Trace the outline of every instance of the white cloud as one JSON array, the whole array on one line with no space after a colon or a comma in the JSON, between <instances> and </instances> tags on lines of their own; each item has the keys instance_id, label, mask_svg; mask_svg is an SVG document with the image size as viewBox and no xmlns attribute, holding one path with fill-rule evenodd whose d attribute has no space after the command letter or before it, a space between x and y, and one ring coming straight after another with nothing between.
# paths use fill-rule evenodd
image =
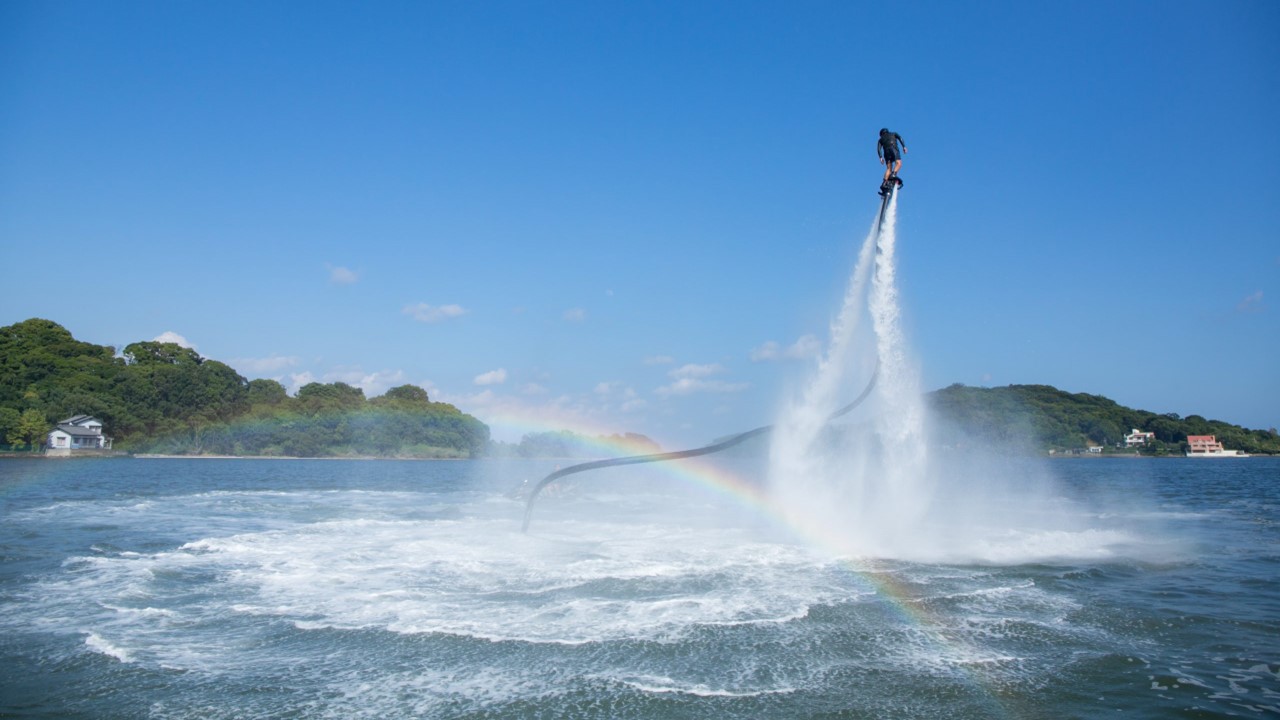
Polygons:
<instances>
[{"instance_id":1,"label":"white cloud","mask_svg":"<svg viewBox=\"0 0 1280 720\"><path fill-rule=\"evenodd\" d=\"M282 378L278 378L293 395L303 386L313 382L330 383L341 382L361 389L367 398L375 397L383 394L392 387L405 384L407 375L401 370L389 370L368 372L356 367L339 367L325 372L319 376L309 370L298 373L289 373L287 382Z\"/></svg>"},{"instance_id":2,"label":"white cloud","mask_svg":"<svg viewBox=\"0 0 1280 720\"><path fill-rule=\"evenodd\" d=\"M645 408L648 404L646 400L637 398L626 401L620 407L621 410L628 413Z\"/></svg>"},{"instance_id":3,"label":"white cloud","mask_svg":"<svg viewBox=\"0 0 1280 720\"><path fill-rule=\"evenodd\" d=\"M405 374L402 370L366 372L358 368L336 368L323 374L322 381L326 383L341 382L362 389L366 397L374 397L382 394L393 386L404 384L405 380Z\"/></svg>"},{"instance_id":4,"label":"white cloud","mask_svg":"<svg viewBox=\"0 0 1280 720\"><path fill-rule=\"evenodd\" d=\"M797 338L796 342L784 349L776 341L767 341L760 346L750 351L750 358L753 362L772 361L784 359L803 359L815 357L821 352L821 343L815 335L807 334Z\"/></svg>"},{"instance_id":5,"label":"white cloud","mask_svg":"<svg viewBox=\"0 0 1280 720\"><path fill-rule=\"evenodd\" d=\"M299 362L299 358L295 356L281 356L273 354L265 358L242 358L233 360L228 363L242 372L253 375L265 375L279 372L287 368L296 366Z\"/></svg>"},{"instance_id":6,"label":"white cloud","mask_svg":"<svg viewBox=\"0 0 1280 720\"><path fill-rule=\"evenodd\" d=\"M1237 306L1237 311L1242 312L1260 312L1263 308L1263 291L1259 290L1244 298Z\"/></svg>"},{"instance_id":7,"label":"white cloud","mask_svg":"<svg viewBox=\"0 0 1280 720\"><path fill-rule=\"evenodd\" d=\"M586 317L586 311L581 308L572 308L564 312L563 317L564 320L570 322L583 322Z\"/></svg>"},{"instance_id":8,"label":"white cloud","mask_svg":"<svg viewBox=\"0 0 1280 720\"><path fill-rule=\"evenodd\" d=\"M402 313L411 316L417 321L425 323L435 323L447 319L458 317L466 314L467 310L456 304L452 304L441 306L433 306L426 303L410 304L403 308Z\"/></svg>"},{"instance_id":9,"label":"white cloud","mask_svg":"<svg viewBox=\"0 0 1280 720\"><path fill-rule=\"evenodd\" d=\"M172 331L165 331L153 339L154 342L163 343L173 343L185 348L196 349L195 345L189 342L186 338L179 334Z\"/></svg>"},{"instance_id":10,"label":"white cloud","mask_svg":"<svg viewBox=\"0 0 1280 720\"><path fill-rule=\"evenodd\" d=\"M754 362L769 361L778 359L781 353L781 348L777 342L771 340L764 343L750 352L750 359Z\"/></svg>"},{"instance_id":11,"label":"white cloud","mask_svg":"<svg viewBox=\"0 0 1280 720\"><path fill-rule=\"evenodd\" d=\"M670 377L682 379L703 378L723 372L725 368L718 364L687 364L672 370L668 374Z\"/></svg>"},{"instance_id":12,"label":"white cloud","mask_svg":"<svg viewBox=\"0 0 1280 720\"><path fill-rule=\"evenodd\" d=\"M505 382L507 378L507 370L501 368L481 374L474 378L474 384L484 386L488 385L501 384Z\"/></svg>"},{"instance_id":13,"label":"white cloud","mask_svg":"<svg viewBox=\"0 0 1280 720\"><path fill-rule=\"evenodd\" d=\"M303 386L316 381L315 376L309 371L304 371L300 373L291 373L289 376L289 381L288 385L290 392L295 393Z\"/></svg>"},{"instance_id":14,"label":"white cloud","mask_svg":"<svg viewBox=\"0 0 1280 720\"><path fill-rule=\"evenodd\" d=\"M646 356L643 360L644 365L656 365L671 364L676 361L673 357L665 355Z\"/></svg>"},{"instance_id":15,"label":"white cloud","mask_svg":"<svg viewBox=\"0 0 1280 720\"><path fill-rule=\"evenodd\" d=\"M732 383L716 380L706 380L694 377L683 377L668 385L657 388L655 392L661 396L680 396L703 392L726 393L740 392L750 387L750 383Z\"/></svg>"},{"instance_id":16,"label":"white cloud","mask_svg":"<svg viewBox=\"0 0 1280 720\"><path fill-rule=\"evenodd\" d=\"M544 395L549 392L547 388L539 384L530 382L523 386L520 391L524 395Z\"/></svg>"},{"instance_id":17,"label":"white cloud","mask_svg":"<svg viewBox=\"0 0 1280 720\"><path fill-rule=\"evenodd\" d=\"M659 387L654 391L661 396L679 396L703 392L729 393L742 391L750 387L749 383L733 383L717 380L707 380L710 376L725 372L725 368L719 364L686 364L667 373L675 381L667 385Z\"/></svg>"},{"instance_id":18,"label":"white cloud","mask_svg":"<svg viewBox=\"0 0 1280 720\"><path fill-rule=\"evenodd\" d=\"M340 266L326 265L330 274L330 282L334 284L343 285L353 284L359 280L358 273L347 268Z\"/></svg>"}]
</instances>

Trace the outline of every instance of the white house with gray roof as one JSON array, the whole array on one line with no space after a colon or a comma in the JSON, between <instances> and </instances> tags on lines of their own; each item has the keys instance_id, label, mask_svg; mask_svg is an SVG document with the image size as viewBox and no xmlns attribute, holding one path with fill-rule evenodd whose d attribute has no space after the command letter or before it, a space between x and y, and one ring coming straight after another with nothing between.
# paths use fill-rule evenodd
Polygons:
<instances>
[{"instance_id":1,"label":"white house with gray roof","mask_svg":"<svg viewBox=\"0 0 1280 720\"><path fill-rule=\"evenodd\" d=\"M102 421L87 415L77 415L58 422L55 428L48 434L48 451L52 454L62 454L77 450L96 450L111 449L111 438L102 434Z\"/></svg>"}]
</instances>

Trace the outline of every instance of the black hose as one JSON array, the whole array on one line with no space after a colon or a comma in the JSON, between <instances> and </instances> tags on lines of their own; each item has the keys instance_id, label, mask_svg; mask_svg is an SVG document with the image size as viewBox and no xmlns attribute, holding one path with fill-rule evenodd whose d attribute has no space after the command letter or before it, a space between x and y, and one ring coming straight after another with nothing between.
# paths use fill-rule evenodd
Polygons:
<instances>
[{"instance_id":1,"label":"black hose","mask_svg":"<svg viewBox=\"0 0 1280 720\"><path fill-rule=\"evenodd\" d=\"M758 428L732 436L724 440L704 447L688 450L591 461L556 470L542 479L530 490L523 519L522 532L527 532L536 499L543 488L552 482L568 475L608 467L658 462L695 457L715 453L735 446L751 438L767 433L773 429L772 425ZM869 396L874 386L878 373L878 364L865 389L857 398L831 415L827 423L851 411Z\"/></svg>"}]
</instances>

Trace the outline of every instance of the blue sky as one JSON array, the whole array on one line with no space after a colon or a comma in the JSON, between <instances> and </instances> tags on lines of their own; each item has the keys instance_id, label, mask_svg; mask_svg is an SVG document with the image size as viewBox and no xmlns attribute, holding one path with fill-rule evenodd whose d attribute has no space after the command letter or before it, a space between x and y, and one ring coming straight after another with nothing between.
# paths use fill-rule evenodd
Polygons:
<instances>
[{"instance_id":1,"label":"blue sky","mask_svg":"<svg viewBox=\"0 0 1280 720\"><path fill-rule=\"evenodd\" d=\"M885 125L908 141L899 219L899 274L907 330L927 387L1044 383L1158 412L1195 413L1252 427L1280 426L1280 3L1269 2L889 3L11 2L0 3L0 324L41 316L65 324L79 339L113 345L173 335L250 377L352 382L372 396L409 382L484 419L503 440L540 427L644 432L673 447L768 423L783 394L811 365L878 204L874 136Z\"/></svg>"}]
</instances>

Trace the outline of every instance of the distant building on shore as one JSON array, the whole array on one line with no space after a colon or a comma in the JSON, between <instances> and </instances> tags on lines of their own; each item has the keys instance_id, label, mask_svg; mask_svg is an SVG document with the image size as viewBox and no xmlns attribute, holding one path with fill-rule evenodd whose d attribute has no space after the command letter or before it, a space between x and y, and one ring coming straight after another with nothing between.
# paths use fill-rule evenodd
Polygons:
<instances>
[{"instance_id":1,"label":"distant building on shore","mask_svg":"<svg viewBox=\"0 0 1280 720\"><path fill-rule=\"evenodd\" d=\"M1144 432L1134 427L1131 433L1124 436L1125 447L1130 447L1145 446L1147 443L1155 440L1155 436L1153 432Z\"/></svg>"},{"instance_id":2,"label":"distant building on shore","mask_svg":"<svg viewBox=\"0 0 1280 720\"><path fill-rule=\"evenodd\" d=\"M1222 443L1216 440L1216 435L1188 435L1188 449L1186 453L1186 457L1248 457L1247 453L1224 449Z\"/></svg>"},{"instance_id":3,"label":"distant building on shore","mask_svg":"<svg viewBox=\"0 0 1280 720\"><path fill-rule=\"evenodd\" d=\"M113 439L102 434L102 421L87 415L77 415L58 422L55 428L48 435L46 453L52 455L67 455L76 450L106 450L111 448Z\"/></svg>"}]
</instances>

